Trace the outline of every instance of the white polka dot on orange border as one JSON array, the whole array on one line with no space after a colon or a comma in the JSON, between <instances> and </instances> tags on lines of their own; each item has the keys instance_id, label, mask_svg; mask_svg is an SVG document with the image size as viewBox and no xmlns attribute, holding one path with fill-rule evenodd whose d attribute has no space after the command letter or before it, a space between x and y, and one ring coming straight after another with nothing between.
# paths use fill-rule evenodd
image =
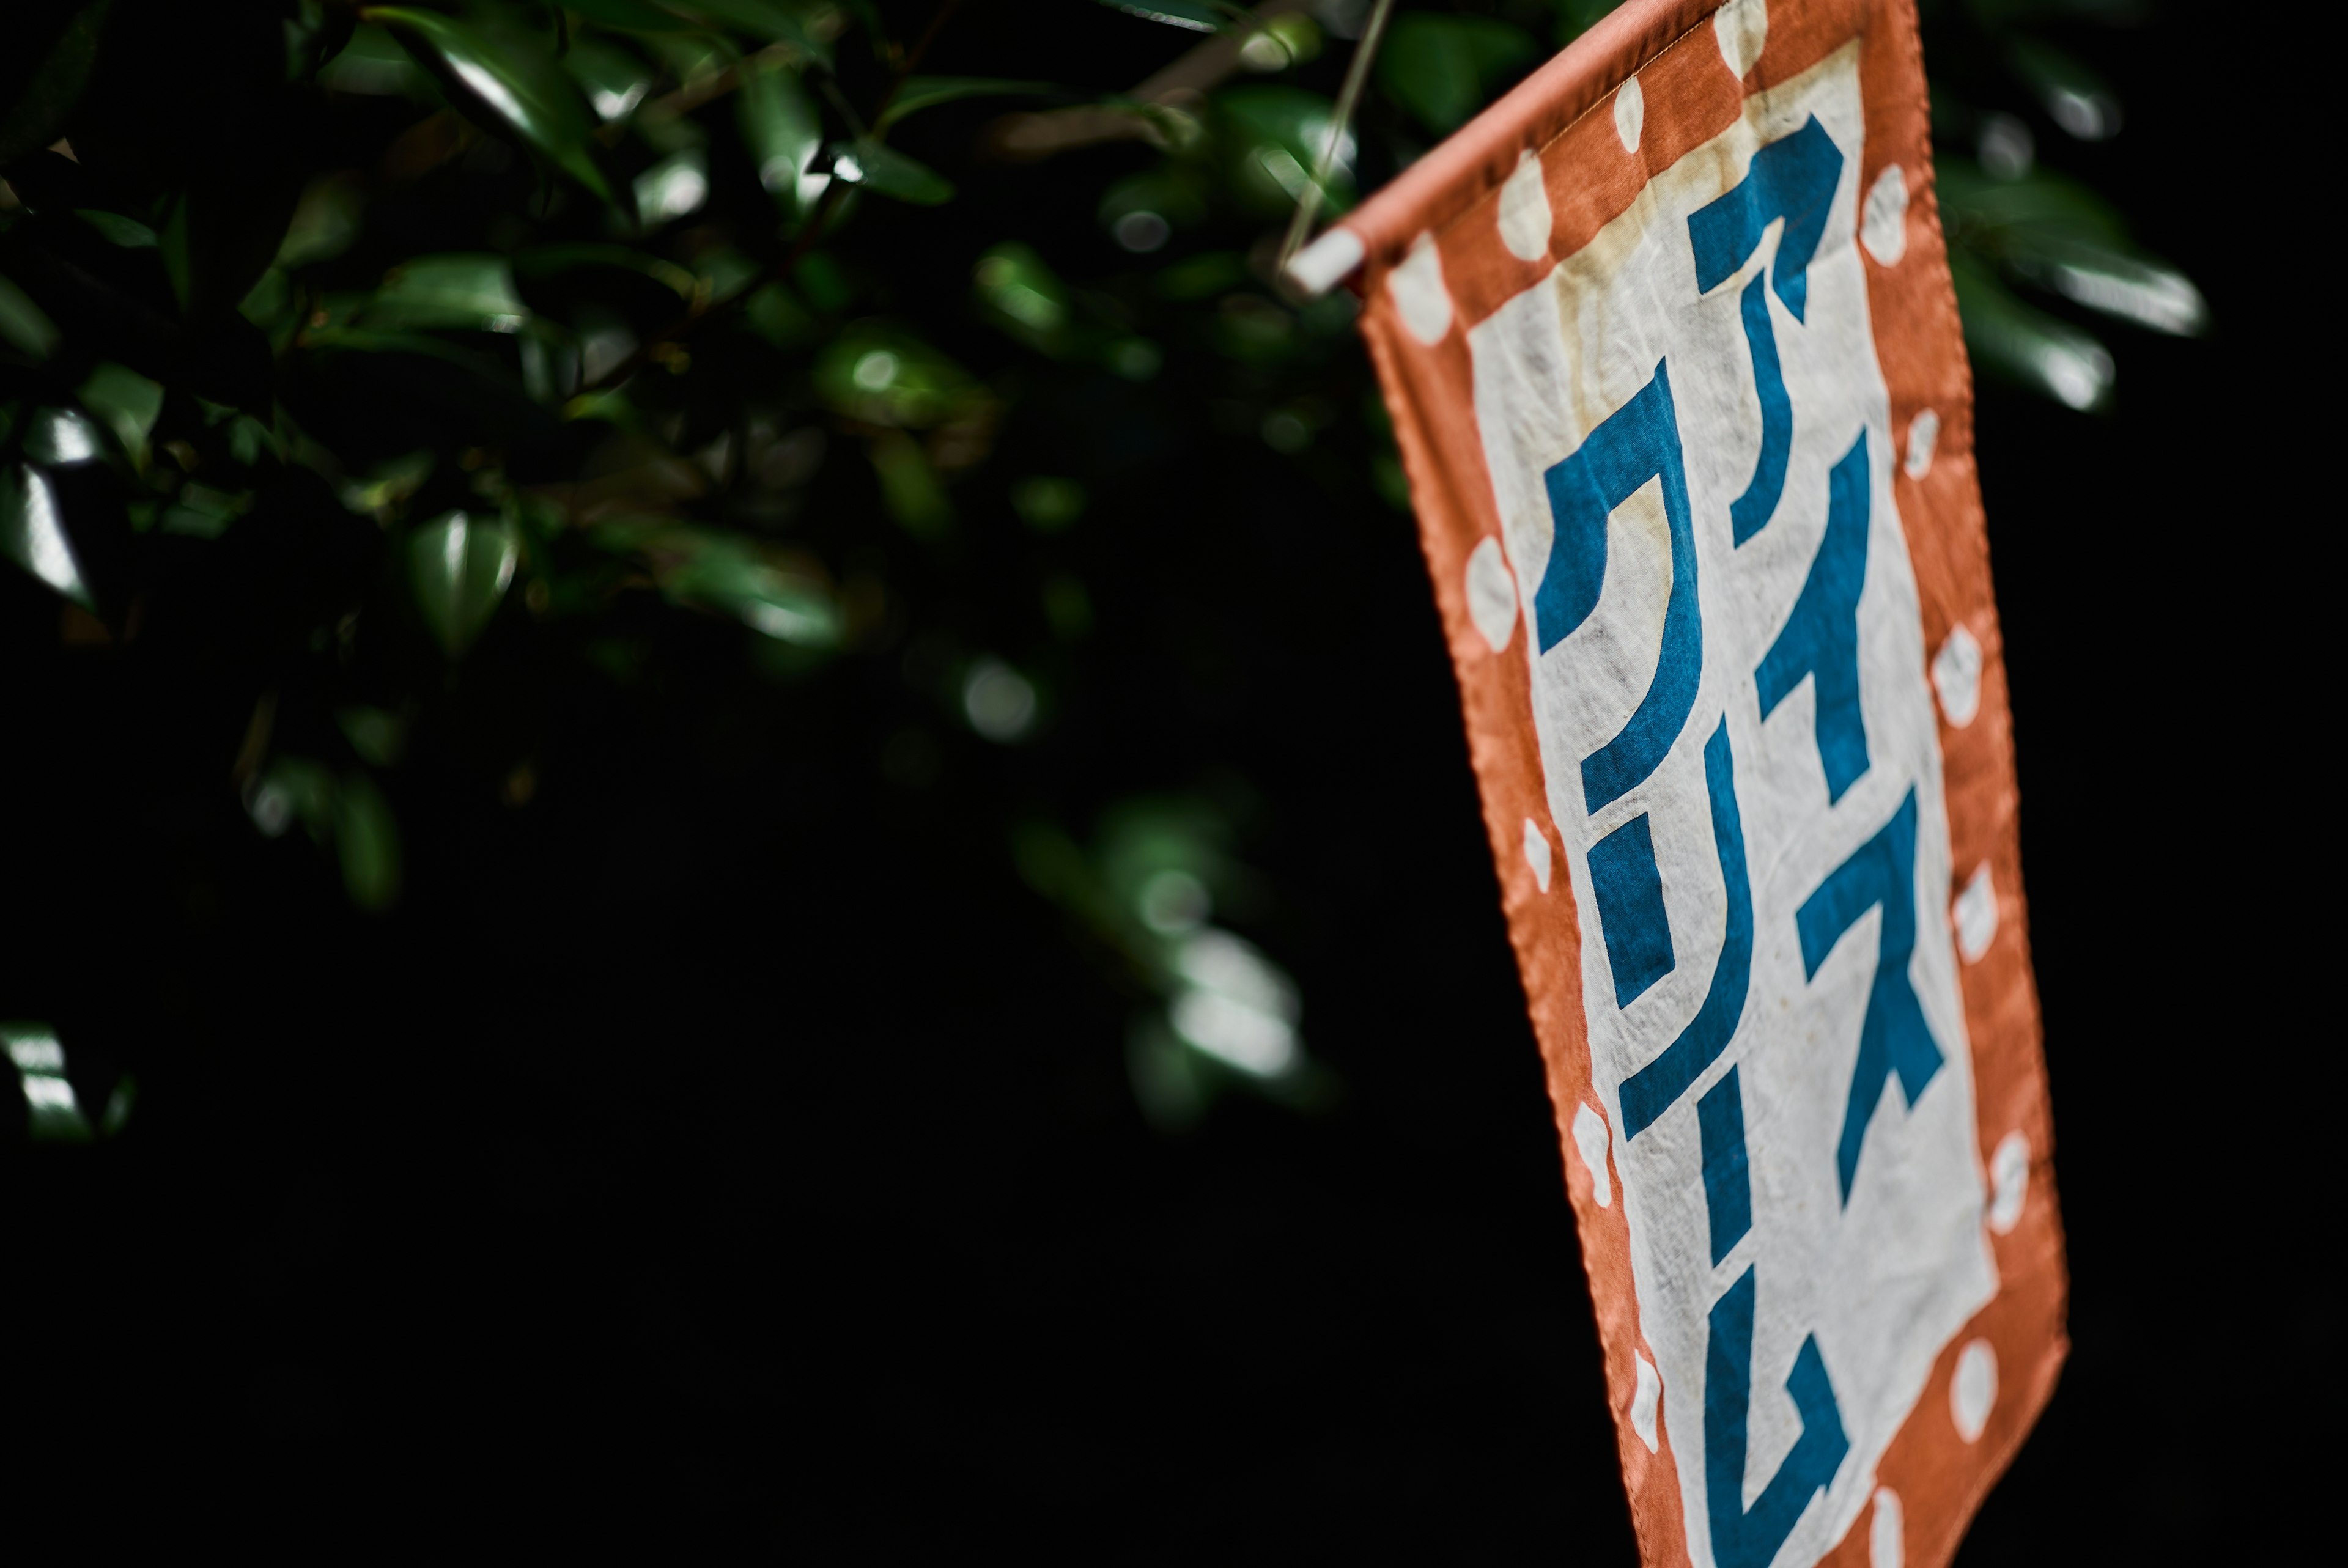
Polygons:
<instances>
[{"instance_id":1,"label":"white polka dot on orange border","mask_svg":"<svg viewBox=\"0 0 2348 1568\"><path fill-rule=\"evenodd\" d=\"M1597 1111L1585 1102L1578 1105L1572 1125L1574 1144L1592 1184L1594 1201L1602 1208L1611 1206L1612 1185L1607 1159L1610 1137L1606 1122Z\"/></svg>"},{"instance_id":2,"label":"white polka dot on orange border","mask_svg":"<svg viewBox=\"0 0 2348 1568\"><path fill-rule=\"evenodd\" d=\"M1874 1509L1869 1532L1869 1568L1904 1568L1904 1510L1898 1494L1888 1487L1877 1489L1873 1500Z\"/></svg>"},{"instance_id":3,"label":"white polka dot on orange border","mask_svg":"<svg viewBox=\"0 0 2348 1568\"><path fill-rule=\"evenodd\" d=\"M1544 894L1549 890L1552 877L1552 854L1547 836L1532 818L1527 817L1524 823L1523 850L1528 865L1533 872L1538 886Z\"/></svg>"},{"instance_id":4,"label":"white polka dot on orange border","mask_svg":"<svg viewBox=\"0 0 2348 1568\"><path fill-rule=\"evenodd\" d=\"M1768 22L1766 0L1730 0L1714 15L1714 29L1723 60L1740 81L1751 71L1765 48Z\"/></svg>"},{"instance_id":5,"label":"white polka dot on orange border","mask_svg":"<svg viewBox=\"0 0 2348 1568\"><path fill-rule=\"evenodd\" d=\"M1978 714L1980 703L1980 685L1983 666L1983 653L1980 643L1961 622L1953 627L1932 663L1930 675L1950 725L1960 730L1968 726Z\"/></svg>"},{"instance_id":6,"label":"white polka dot on orange border","mask_svg":"<svg viewBox=\"0 0 2348 1568\"><path fill-rule=\"evenodd\" d=\"M1406 329L1422 343L1431 347L1443 340L1449 331L1455 311L1444 281L1439 252L1430 233L1422 232L1414 241L1405 261L1387 275L1387 286Z\"/></svg>"},{"instance_id":7,"label":"white polka dot on orange border","mask_svg":"<svg viewBox=\"0 0 2348 1568\"><path fill-rule=\"evenodd\" d=\"M1968 1343L1960 1353L1951 1382L1950 1395L1952 1419L1961 1438L1968 1444L1979 1440L1994 1404L1997 1391L1997 1369L1995 1351L1987 1339L1976 1338Z\"/></svg>"},{"instance_id":8,"label":"white polka dot on orange border","mask_svg":"<svg viewBox=\"0 0 2348 1568\"><path fill-rule=\"evenodd\" d=\"M1870 256L1886 268L1898 264L1904 256L1907 240L1905 224L1909 198L1905 174L1900 164L1887 165L1871 186L1866 197L1860 228L1860 241Z\"/></svg>"},{"instance_id":9,"label":"white polka dot on orange border","mask_svg":"<svg viewBox=\"0 0 2348 1568\"><path fill-rule=\"evenodd\" d=\"M1470 618L1490 650L1496 654L1504 651L1511 641L1518 616L1518 600L1515 586L1498 538L1488 535L1470 552L1465 572L1465 591Z\"/></svg>"},{"instance_id":10,"label":"white polka dot on orange border","mask_svg":"<svg viewBox=\"0 0 2348 1568\"><path fill-rule=\"evenodd\" d=\"M1631 1416L1634 1432L1652 1454L1659 1450L1659 1431L1657 1419L1663 1390L1659 1374L1643 1352L1634 1352L1636 1377Z\"/></svg>"},{"instance_id":11,"label":"white polka dot on orange border","mask_svg":"<svg viewBox=\"0 0 2348 1568\"><path fill-rule=\"evenodd\" d=\"M1637 152L1642 138L1643 121L1643 91L1637 77L1633 77L1618 89L1613 110L1613 118L1619 138L1626 152Z\"/></svg>"},{"instance_id":12,"label":"white polka dot on orange border","mask_svg":"<svg viewBox=\"0 0 2348 1568\"><path fill-rule=\"evenodd\" d=\"M1967 964L1977 963L1988 951L1994 939L1998 927L1999 910L1990 866L1986 860L1978 866L1952 904L1952 914L1959 950Z\"/></svg>"},{"instance_id":13,"label":"white polka dot on orange border","mask_svg":"<svg viewBox=\"0 0 2348 1568\"><path fill-rule=\"evenodd\" d=\"M1910 423L1903 469L1911 480L1921 480L1930 471L1940 431L1940 418L1934 410L1927 408L1919 412Z\"/></svg>"},{"instance_id":14,"label":"white polka dot on orange border","mask_svg":"<svg viewBox=\"0 0 2348 1568\"><path fill-rule=\"evenodd\" d=\"M1993 1151L1990 1163L1992 1195L1986 1217L1988 1226L1995 1235L2008 1235L2016 1227L2025 1205L2030 1165L2028 1139L2021 1130L2009 1131Z\"/></svg>"},{"instance_id":15,"label":"white polka dot on orange border","mask_svg":"<svg viewBox=\"0 0 2348 1568\"><path fill-rule=\"evenodd\" d=\"M1537 155L1529 149L1521 153L1517 169L1501 188L1498 202L1498 227L1505 247L1521 261L1535 261L1548 254L1554 220L1546 192L1542 167Z\"/></svg>"}]
</instances>

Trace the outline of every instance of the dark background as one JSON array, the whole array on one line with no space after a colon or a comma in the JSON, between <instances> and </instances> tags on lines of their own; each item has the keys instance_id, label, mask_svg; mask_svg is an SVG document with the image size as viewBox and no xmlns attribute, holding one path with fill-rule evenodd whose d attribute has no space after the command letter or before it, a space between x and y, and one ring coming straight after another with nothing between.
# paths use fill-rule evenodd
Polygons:
<instances>
[{"instance_id":1,"label":"dark background","mask_svg":"<svg viewBox=\"0 0 2348 1568\"><path fill-rule=\"evenodd\" d=\"M1630 1562L1633 1553L1555 1132L1496 898L1447 663L1409 520L1393 511L1330 518L1324 494L1250 436L1146 452L1088 520L1097 679L1043 744L1008 759L953 735L928 788L891 784L876 766L904 649L778 701L716 623L663 621L664 692L624 694L552 660L500 664L526 690L457 706L452 726L526 704L542 724L538 795L511 810L427 743L398 788L412 857L396 914L358 917L297 835L254 855L250 824L215 778L171 777L183 693L170 677L60 650L40 590L11 574L4 597L11 1015L54 1019L88 1074L135 1063L142 1091L132 1129L99 1149L9 1152L0 1287L10 1530L79 1541L443 1550L476 1546L883 1558L980 1542L1108 1559L1286 1554ZM2289 1192L2291 1165L2243 1153L2321 1039L2293 1009L2306 930L2274 900L2312 804L2267 711L2291 668L2331 389L2291 367L2313 345L2271 255L2257 151L2212 127L2201 25L2171 12L2101 46L2131 116L2122 138L2074 155L2209 297L2217 331L2198 343L2120 335L2118 412L2083 417L1995 384L1980 390L1979 449L2015 710L2026 870L2073 1272L2073 1357L2047 1415L1974 1527L1966 1563L2201 1559L2273 1506L2250 1452L2286 1426L2272 1381L2330 1343L2333 1310L2297 1265L2248 1239L2245 1214ZM1222 800L1272 893L1244 927L1298 978L1310 1044L1344 1086L1316 1115L1233 1096L1184 1136L1153 1132L1133 1106L1120 1050L1131 1005L1011 866L1009 825L1041 805L1080 820L1141 778ZM1030 75L1138 80L1165 40L1076 26ZM1009 33L942 42L937 71L1000 71Z\"/></svg>"}]
</instances>

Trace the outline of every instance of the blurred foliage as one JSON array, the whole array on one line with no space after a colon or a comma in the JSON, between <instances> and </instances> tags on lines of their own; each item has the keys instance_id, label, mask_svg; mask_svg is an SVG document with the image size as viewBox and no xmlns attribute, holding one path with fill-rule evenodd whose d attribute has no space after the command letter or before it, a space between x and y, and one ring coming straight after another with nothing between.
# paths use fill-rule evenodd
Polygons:
<instances>
[{"instance_id":1,"label":"blurred foliage","mask_svg":"<svg viewBox=\"0 0 2348 1568\"><path fill-rule=\"evenodd\" d=\"M934 789L947 732L999 758L1041 744L1112 675L1084 651L1117 581L1118 514L1168 454L1206 450L1290 466L1343 529L1405 505L1390 436L1352 338L1350 297L1296 302L1272 278L1279 232L1332 133L1332 97L1368 4L1057 3L1187 78L1147 100L1121 79L1055 84L1018 73L1006 29L1052 26L1051 10L813 0L462 0L433 5L41 0L0 26L0 550L52 597L65 645L180 664L221 714L205 761L262 841L306 841L359 911L393 910L438 808L403 779L421 745L480 794L520 808L537 790L539 716L497 694L549 665L654 698L678 681L649 629L677 617L724 629L785 711L826 687L870 711L870 770L889 789ZM2073 40L2127 11L2086 0L1944 0L1927 8L1942 206L1975 357L2078 409L2108 403L2113 359L2071 307L2163 333L2199 333L2208 316L2189 282L2135 248L2116 212L2035 159L2044 140L2108 141L2123 110ZM1303 1046L1296 988L1241 926L1271 901L1240 856L1236 811L1138 775L1090 823L1027 811L983 825L1135 1006L1128 1063L1137 1100L1159 1125L1183 1127L1230 1086L1311 1108L1336 1091ZM1464 0L1398 15L1358 124L1343 131L1322 205L1342 211L1611 8L1601 0ZM90 1136L55 1037L27 1024L6 1034L40 1136ZM997 76L924 74L966 58Z\"/></svg>"}]
</instances>

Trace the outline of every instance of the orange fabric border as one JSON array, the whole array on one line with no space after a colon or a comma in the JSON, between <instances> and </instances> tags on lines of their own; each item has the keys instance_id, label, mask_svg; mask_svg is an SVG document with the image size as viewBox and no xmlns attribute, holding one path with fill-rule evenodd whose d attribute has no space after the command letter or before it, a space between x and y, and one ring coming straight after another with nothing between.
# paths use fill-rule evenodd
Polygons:
<instances>
[{"instance_id":1,"label":"orange fabric border","mask_svg":"<svg viewBox=\"0 0 2348 1568\"><path fill-rule=\"evenodd\" d=\"M1547 808L1523 657L1493 654L1470 619L1464 583L1468 553L1499 527L1475 413L1468 332L1628 209L1649 177L1728 128L1746 97L1795 77L1856 36L1867 134L1859 191L1895 162L1908 176L1907 251L1899 266L1866 262L1874 331L1896 432L1928 407L1942 420L1934 458L1921 481L1896 468L1895 490L1920 592L1924 645L1934 650L1962 622L1984 652L1979 712L1964 729L1940 723L1952 864L1961 878L1986 862L1998 895L1998 929L1988 953L1958 969L1972 1051L1982 1165L2010 1131L2024 1132L2032 1151L2026 1204L2010 1234L1991 1236L1999 1292L1942 1350L1925 1390L1877 1467L1904 1504L1907 1563L1932 1568L1952 1559L1968 1522L2049 1399L2065 1355L2066 1278L2051 1161L2053 1139L2021 876L2010 711L1972 446L1972 387L1932 185L1926 90L1912 0L1776 0L1765 48L1743 83L1732 77L1712 36L1716 0L1632 0L1344 221L1365 243L1363 329L1392 415L1457 676L1502 897L1564 1145L1575 1108L1592 1095L1574 899L1541 894L1523 855L1522 825L1530 818L1563 850ZM1659 1452L1649 1454L1629 1420L1641 1336L1623 1205L1599 1206L1580 1162L1563 1161L1596 1309L1626 1490L1646 1563L1689 1561L1666 1394ZM1420 234L1433 235L1454 309L1451 330L1430 348L1404 330L1385 279ZM1549 255L1521 262L1497 238L1497 192L1527 148L1540 154L1554 221ZM1951 1417L1950 1383L1961 1345L1977 1337L1996 1349L1999 1389L1986 1429L1968 1444ZM1605 107L1634 73L1645 96L1644 128L1637 152L1624 152ZM1871 1502L1827 1561L1866 1564Z\"/></svg>"}]
</instances>

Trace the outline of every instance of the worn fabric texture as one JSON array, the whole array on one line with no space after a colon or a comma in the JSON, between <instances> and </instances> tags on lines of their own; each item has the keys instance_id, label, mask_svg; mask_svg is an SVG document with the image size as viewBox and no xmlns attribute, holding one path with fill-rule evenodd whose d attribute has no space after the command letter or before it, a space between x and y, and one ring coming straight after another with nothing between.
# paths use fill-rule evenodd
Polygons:
<instances>
[{"instance_id":1,"label":"worn fabric texture","mask_svg":"<svg viewBox=\"0 0 2348 1568\"><path fill-rule=\"evenodd\" d=\"M1599 1321L1634 1523L1648 1561L1703 1564L1941 1564L2048 1397L2064 1356L2065 1277L2036 1001L2028 957L2005 682L1972 456L1970 383L1933 198L1924 83L1910 0L1633 0L1345 221L1365 245L1363 325L1391 409L1459 681L1494 856L1552 1095Z\"/></svg>"}]
</instances>

